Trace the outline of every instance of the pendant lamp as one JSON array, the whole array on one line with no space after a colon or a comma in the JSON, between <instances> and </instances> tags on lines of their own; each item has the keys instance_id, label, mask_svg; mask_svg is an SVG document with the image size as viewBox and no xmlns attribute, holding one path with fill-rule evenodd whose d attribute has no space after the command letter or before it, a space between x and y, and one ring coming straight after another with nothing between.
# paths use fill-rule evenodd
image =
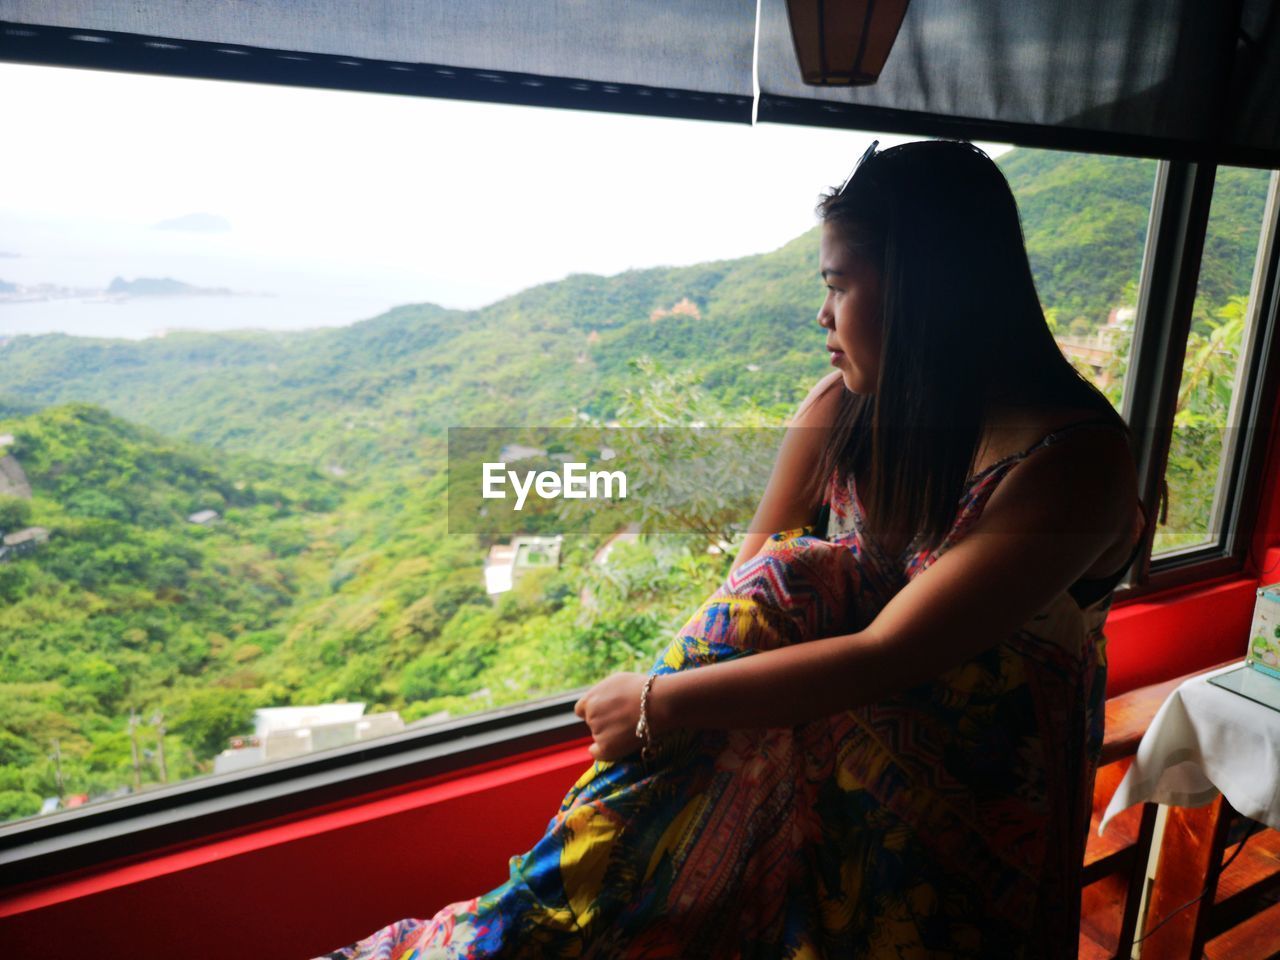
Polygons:
<instances>
[{"instance_id":1,"label":"pendant lamp","mask_svg":"<svg viewBox=\"0 0 1280 960\"><path fill-rule=\"evenodd\" d=\"M835 86L870 85L877 81L901 27L909 0L788 0L787 5L791 29L803 80L806 84Z\"/></svg>"}]
</instances>

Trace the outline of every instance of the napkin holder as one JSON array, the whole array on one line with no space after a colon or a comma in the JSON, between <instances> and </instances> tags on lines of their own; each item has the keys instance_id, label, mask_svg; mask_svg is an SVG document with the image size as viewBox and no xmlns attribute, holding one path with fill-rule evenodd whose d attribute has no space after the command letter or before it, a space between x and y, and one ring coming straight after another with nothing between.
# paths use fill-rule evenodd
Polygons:
<instances>
[{"instance_id":1,"label":"napkin holder","mask_svg":"<svg viewBox=\"0 0 1280 960\"><path fill-rule=\"evenodd\" d=\"M1250 632L1249 647L1246 658L1247 666L1280 680L1280 583L1262 587L1258 589Z\"/></svg>"}]
</instances>

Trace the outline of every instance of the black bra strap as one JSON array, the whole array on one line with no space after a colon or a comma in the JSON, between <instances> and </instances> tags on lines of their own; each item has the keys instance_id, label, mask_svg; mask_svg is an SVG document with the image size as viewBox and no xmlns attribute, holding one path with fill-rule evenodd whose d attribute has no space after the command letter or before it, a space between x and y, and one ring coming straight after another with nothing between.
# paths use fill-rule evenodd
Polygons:
<instances>
[{"instance_id":1,"label":"black bra strap","mask_svg":"<svg viewBox=\"0 0 1280 960\"><path fill-rule=\"evenodd\" d=\"M1118 585L1137 558L1141 550L1144 538L1140 536L1130 555L1118 570L1102 578L1080 579L1068 588L1068 592L1082 609L1091 605L1104 597Z\"/></svg>"}]
</instances>

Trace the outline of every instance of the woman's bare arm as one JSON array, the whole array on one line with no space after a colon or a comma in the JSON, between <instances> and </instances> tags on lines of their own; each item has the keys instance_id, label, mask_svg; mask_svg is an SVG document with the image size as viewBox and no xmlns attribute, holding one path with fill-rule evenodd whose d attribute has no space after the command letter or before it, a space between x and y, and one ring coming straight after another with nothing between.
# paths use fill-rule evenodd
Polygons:
<instances>
[{"instance_id":1,"label":"woman's bare arm","mask_svg":"<svg viewBox=\"0 0 1280 960\"><path fill-rule=\"evenodd\" d=\"M819 381L801 403L786 432L766 488L743 543L733 564L735 568L755 556L769 536L779 531L796 528L810 522L818 505L812 491L812 474L837 413L842 389L840 371L834 371Z\"/></svg>"},{"instance_id":2,"label":"woman's bare arm","mask_svg":"<svg viewBox=\"0 0 1280 960\"><path fill-rule=\"evenodd\" d=\"M657 678L648 703L653 732L687 729L791 726L894 695L954 667L1007 638L1066 591L1131 523L1130 506L1136 494L1136 476L1126 441L1096 431L1044 449L1009 472L970 531L920 575L901 589L864 631L799 644ZM592 688L577 706L593 733L592 755L600 759L618 759L634 751L642 674L616 674Z\"/></svg>"}]
</instances>

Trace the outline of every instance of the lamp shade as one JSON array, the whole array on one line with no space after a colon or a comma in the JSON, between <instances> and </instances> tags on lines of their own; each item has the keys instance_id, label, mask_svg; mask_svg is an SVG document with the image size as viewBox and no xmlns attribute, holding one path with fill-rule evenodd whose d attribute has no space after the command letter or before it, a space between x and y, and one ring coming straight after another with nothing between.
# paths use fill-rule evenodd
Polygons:
<instances>
[{"instance_id":1,"label":"lamp shade","mask_svg":"<svg viewBox=\"0 0 1280 960\"><path fill-rule=\"evenodd\" d=\"M788 0L787 8L796 53L804 83L812 85L839 86L870 85L877 81L900 30L909 0Z\"/></svg>"}]
</instances>

